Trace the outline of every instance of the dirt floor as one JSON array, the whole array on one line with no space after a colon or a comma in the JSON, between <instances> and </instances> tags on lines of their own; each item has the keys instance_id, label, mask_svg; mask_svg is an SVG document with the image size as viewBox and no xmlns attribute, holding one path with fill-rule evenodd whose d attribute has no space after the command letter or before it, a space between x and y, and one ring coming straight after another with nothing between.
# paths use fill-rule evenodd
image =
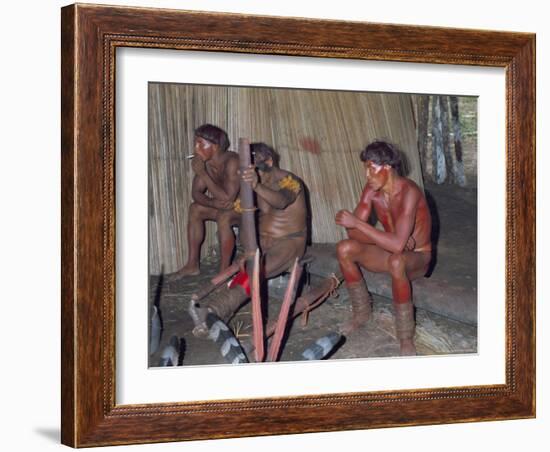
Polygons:
<instances>
[{"instance_id":1,"label":"dirt floor","mask_svg":"<svg viewBox=\"0 0 550 452\"><path fill-rule=\"evenodd\" d=\"M432 277L443 283L447 282L465 290L476 291L477 281L477 191L472 188L463 189L456 186L427 184L426 190L434 219L434 238L437 245L437 258ZM202 275L186 277L167 284L157 276L150 276L150 313L154 302L158 303L161 313L163 327L159 349L149 357L149 366L154 367L159 365L161 355L174 334L180 341L180 365L224 364L225 361L217 345L208 339L199 339L192 336L193 323L187 312L190 296L216 274L217 263L213 258L202 261ZM361 329L341 339L327 359L383 357L399 356L399 347L395 335L391 299L374 295L374 322L366 328ZM460 322L418 307L416 311L417 330L415 339L418 355L475 353L477 349L477 324ZM309 314L308 323L304 325L301 315L293 321L284 340L280 361L303 360L302 352L320 338L331 332L338 331L339 326L351 317L351 309L345 288L340 288L335 295ZM246 350L250 341L251 329L251 307L247 303L228 324ZM268 318L277 318L288 276L282 276L270 281ZM307 284L314 286L320 279L312 275L302 290L307 291Z\"/></svg>"}]
</instances>

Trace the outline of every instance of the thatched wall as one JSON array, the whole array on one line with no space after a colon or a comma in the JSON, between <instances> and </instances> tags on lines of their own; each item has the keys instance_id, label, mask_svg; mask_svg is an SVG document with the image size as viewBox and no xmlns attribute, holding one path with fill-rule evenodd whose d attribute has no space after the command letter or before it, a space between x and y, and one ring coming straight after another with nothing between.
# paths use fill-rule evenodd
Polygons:
<instances>
[{"instance_id":1,"label":"thatched wall","mask_svg":"<svg viewBox=\"0 0 550 452\"><path fill-rule=\"evenodd\" d=\"M406 156L409 168L408 176L422 185L411 99L409 95L284 89L221 87L154 83L149 85L149 261L151 274L168 273L175 271L185 263L187 255L186 229L192 174L190 161L184 158L193 151L193 129L204 123L212 123L226 130L232 143L231 149L236 149L239 137L246 137L253 141L262 141L274 147L281 154L281 167L290 170L302 178L309 189L312 212L312 241L322 243L335 242L343 238L343 229L334 225L334 215L341 208L353 209L365 182L358 151L375 138L385 138L399 146ZM217 249L215 225L209 223L203 253Z\"/></svg>"}]
</instances>

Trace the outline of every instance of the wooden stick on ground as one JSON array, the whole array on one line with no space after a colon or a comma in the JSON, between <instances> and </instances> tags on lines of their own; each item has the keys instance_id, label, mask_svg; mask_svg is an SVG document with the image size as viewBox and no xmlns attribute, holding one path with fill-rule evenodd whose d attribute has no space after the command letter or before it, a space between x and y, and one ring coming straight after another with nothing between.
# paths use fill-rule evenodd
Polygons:
<instances>
[{"instance_id":1,"label":"wooden stick on ground","mask_svg":"<svg viewBox=\"0 0 550 452\"><path fill-rule=\"evenodd\" d=\"M264 358L264 342L263 325L260 286L260 251L257 247L254 261L254 265L251 292L252 305L253 341L255 349L255 357L257 362L262 362Z\"/></svg>"},{"instance_id":2,"label":"wooden stick on ground","mask_svg":"<svg viewBox=\"0 0 550 452\"><path fill-rule=\"evenodd\" d=\"M195 301L199 301L204 298L208 295L218 287L238 272L240 268L240 262L235 262L227 268L212 278L209 283L204 286L198 291L192 294L191 298Z\"/></svg>"},{"instance_id":3,"label":"wooden stick on ground","mask_svg":"<svg viewBox=\"0 0 550 452\"><path fill-rule=\"evenodd\" d=\"M299 259L296 258L291 274L288 285L286 289L283 301L278 318L274 335L269 350L268 361L276 361L278 357L282 341L288 321L290 307L294 301L295 297L296 287L302 272L303 267L299 263Z\"/></svg>"}]
</instances>

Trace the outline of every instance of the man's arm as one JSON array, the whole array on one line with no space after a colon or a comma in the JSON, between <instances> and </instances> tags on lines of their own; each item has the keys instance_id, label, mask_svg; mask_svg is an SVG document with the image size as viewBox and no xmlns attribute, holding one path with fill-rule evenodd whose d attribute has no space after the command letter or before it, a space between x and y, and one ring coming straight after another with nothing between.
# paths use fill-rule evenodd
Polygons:
<instances>
[{"instance_id":1,"label":"man's arm","mask_svg":"<svg viewBox=\"0 0 550 452\"><path fill-rule=\"evenodd\" d=\"M191 192L193 201L200 205L207 207L213 207L213 199L205 195L206 188L207 188L205 183L203 179L199 176L195 175L192 182L192 188Z\"/></svg>"},{"instance_id":2,"label":"man's arm","mask_svg":"<svg viewBox=\"0 0 550 452\"><path fill-rule=\"evenodd\" d=\"M356 228L370 238L378 246L392 253L400 253L407 249L407 244L413 231L416 209L420 194L415 190L407 190L403 203L403 210L395 222L395 232L380 231L369 224L361 221L357 221Z\"/></svg>"},{"instance_id":3,"label":"man's arm","mask_svg":"<svg viewBox=\"0 0 550 452\"><path fill-rule=\"evenodd\" d=\"M257 172L253 165L251 165L242 171L241 177L243 181L250 184L255 193L272 207L278 209L283 209L295 201L302 188L300 181L292 175L288 174L278 182L278 190L272 189L260 183Z\"/></svg>"},{"instance_id":4,"label":"man's arm","mask_svg":"<svg viewBox=\"0 0 550 452\"><path fill-rule=\"evenodd\" d=\"M353 215L363 222L368 222L371 213L372 205L372 198L375 192L367 186L365 186L359 202L354 211ZM355 228L347 228L349 238L363 239L364 241L364 236L358 232Z\"/></svg>"},{"instance_id":5,"label":"man's arm","mask_svg":"<svg viewBox=\"0 0 550 452\"><path fill-rule=\"evenodd\" d=\"M192 163L193 170L195 171L196 175L200 177L208 190L216 200L227 202L233 202L236 198L239 189L238 168L238 160L230 157L226 163L225 172L224 185L220 185L216 184L206 171L205 163L199 158L195 157Z\"/></svg>"},{"instance_id":6,"label":"man's arm","mask_svg":"<svg viewBox=\"0 0 550 452\"><path fill-rule=\"evenodd\" d=\"M355 209L354 208L353 214L356 218L364 222L367 222L370 216L372 208L372 197L374 193L368 186L365 186L359 202ZM346 228L349 238L365 244L372 243L374 242L363 233L355 228ZM341 211L337 214L339 215Z\"/></svg>"},{"instance_id":7,"label":"man's arm","mask_svg":"<svg viewBox=\"0 0 550 452\"><path fill-rule=\"evenodd\" d=\"M365 186L358 204L354 210L353 215L363 222L367 222L370 216L371 211L372 207L372 198L375 192L367 186Z\"/></svg>"},{"instance_id":8,"label":"man's arm","mask_svg":"<svg viewBox=\"0 0 550 452\"><path fill-rule=\"evenodd\" d=\"M239 162L238 158L230 158L227 163L225 171L224 186L225 192L227 195L226 201L233 202L236 200L240 187L240 181L238 172L239 166Z\"/></svg>"},{"instance_id":9,"label":"man's arm","mask_svg":"<svg viewBox=\"0 0 550 452\"><path fill-rule=\"evenodd\" d=\"M284 209L295 201L302 188L301 187L301 183L295 178L289 174L282 179L278 183L279 190L274 190L258 182L254 189L258 196L265 200L268 204L277 209Z\"/></svg>"}]
</instances>

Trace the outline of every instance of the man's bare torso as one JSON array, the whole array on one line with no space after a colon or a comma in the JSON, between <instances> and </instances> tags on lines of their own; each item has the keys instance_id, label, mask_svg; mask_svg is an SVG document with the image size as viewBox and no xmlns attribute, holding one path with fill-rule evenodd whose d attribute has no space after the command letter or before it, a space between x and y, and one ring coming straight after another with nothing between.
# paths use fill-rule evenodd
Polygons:
<instances>
[{"instance_id":1,"label":"man's bare torso","mask_svg":"<svg viewBox=\"0 0 550 452\"><path fill-rule=\"evenodd\" d=\"M223 187L228 188L227 183L230 179L228 172L228 163L232 160L237 160L238 162L239 156L234 152L228 151L223 154L222 160L218 162L214 162L211 160L207 161L205 165L206 171L215 184ZM214 194L210 194L215 200L216 198ZM195 177L201 178L197 174Z\"/></svg>"},{"instance_id":2,"label":"man's bare torso","mask_svg":"<svg viewBox=\"0 0 550 452\"><path fill-rule=\"evenodd\" d=\"M273 207L260 197L258 196L257 202L260 213L259 227L260 233L274 237L281 237L296 233L303 232L305 236L307 225L307 214L304 190L302 184L296 176L289 172L277 168L273 168L270 183L261 182L267 187L273 190L281 190L281 181L290 176L289 181L299 183L299 192L295 200L284 209L278 209Z\"/></svg>"},{"instance_id":3,"label":"man's bare torso","mask_svg":"<svg viewBox=\"0 0 550 452\"><path fill-rule=\"evenodd\" d=\"M370 197L372 203L372 207L385 231L390 232L395 232L395 225L397 220L404 210L404 201L405 197L409 191L415 191L420 193L416 207L413 230L411 235L415 242L414 251L422 251L427 252L431 251L431 216L427 202L423 192L412 180L404 177L400 179L399 185L393 195L389 196L381 191L370 190L366 188L363 196Z\"/></svg>"}]
</instances>

